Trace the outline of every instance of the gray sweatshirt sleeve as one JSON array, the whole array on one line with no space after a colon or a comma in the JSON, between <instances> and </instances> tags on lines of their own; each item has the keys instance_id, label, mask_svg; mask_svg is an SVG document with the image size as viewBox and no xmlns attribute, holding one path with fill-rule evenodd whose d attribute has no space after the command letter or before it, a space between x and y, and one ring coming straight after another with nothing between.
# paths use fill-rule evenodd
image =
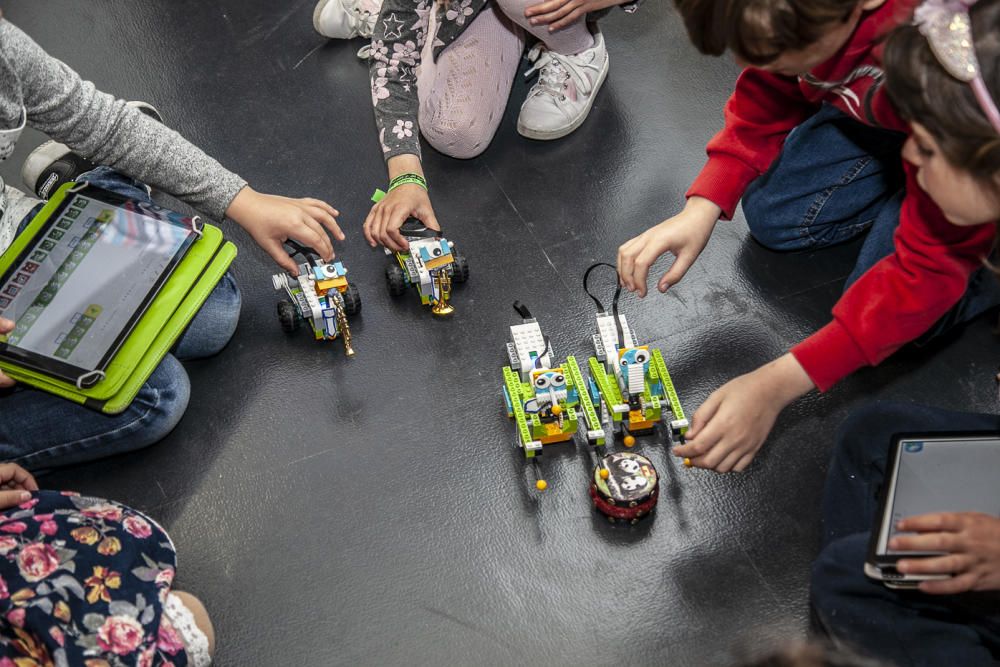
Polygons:
<instances>
[{"instance_id":1,"label":"gray sweatshirt sleeve","mask_svg":"<svg viewBox=\"0 0 1000 667\"><path fill-rule=\"evenodd\" d=\"M436 0L385 0L376 24L371 45L370 76L373 103L379 140L386 160L399 154L412 154L420 157L418 118L419 104L415 72L426 39L429 14Z\"/></svg>"},{"instance_id":2,"label":"gray sweatshirt sleeve","mask_svg":"<svg viewBox=\"0 0 1000 667\"><path fill-rule=\"evenodd\" d=\"M20 89L29 126L36 128L94 163L106 165L182 200L215 219L222 220L232 200L247 183L177 133L107 94L98 91L92 82L82 80L78 74L64 63L50 56L26 34L6 20L0 20L0 48L7 63L4 79L12 76L16 81L0 80L8 96L14 87Z\"/></svg>"}]
</instances>

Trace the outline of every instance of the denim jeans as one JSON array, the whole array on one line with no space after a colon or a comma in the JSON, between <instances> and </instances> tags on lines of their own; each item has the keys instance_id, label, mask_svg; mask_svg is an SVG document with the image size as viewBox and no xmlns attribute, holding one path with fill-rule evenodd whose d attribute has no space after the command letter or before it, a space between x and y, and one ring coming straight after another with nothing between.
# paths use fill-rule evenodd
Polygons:
<instances>
[{"instance_id":1,"label":"denim jeans","mask_svg":"<svg viewBox=\"0 0 1000 667\"><path fill-rule=\"evenodd\" d=\"M781 154L768 171L749 186L742 200L742 207L751 233L764 247L780 251L812 250L843 243L865 235L854 269L845 282L845 289L879 261L894 252L894 233L899 223L900 209L905 194L901 155L904 135L866 126L830 105L824 105L817 113L792 131L788 136ZM972 319L1000 303L1000 284L989 269L980 268L973 273L964 297L919 340L926 341Z\"/></svg>"},{"instance_id":2,"label":"denim jeans","mask_svg":"<svg viewBox=\"0 0 1000 667\"><path fill-rule=\"evenodd\" d=\"M863 569L878 502L878 493L884 478L890 440L896 432L911 431L1000 430L1000 416L952 412L910 404L878 401L852 414L839 430L837 446L827 478L823 504L823 547L812 567L811 600L816 617L823 628L837 639L846 641L897 665L959 665L965 666L995 665L1000 658L1000 593L936 596L914 591L894 591L864 576Z\"/></svg>"},{"instance_id":3,"label":"denim jeans","mask_svg":"<svg viewBox=\"0 0 1000 667\"><path fill-rule=\"evenodd\" d=\"M106 415L36 389L19 386L0 394L0 460L16 462L29 469L45 469L79 463L148 446L165 437L180 420L187 406L190 394L189 380L180 360L203 358L220 352L235 332L241 305L240 292L228 272L213 291L172 350L154 371L130 406L119 415ZM77 179L137 200L150 201L148 187L105 167L99 167ZM19 233L33 216L34 212L22 221Z\"/></svg>"}]
</instances>

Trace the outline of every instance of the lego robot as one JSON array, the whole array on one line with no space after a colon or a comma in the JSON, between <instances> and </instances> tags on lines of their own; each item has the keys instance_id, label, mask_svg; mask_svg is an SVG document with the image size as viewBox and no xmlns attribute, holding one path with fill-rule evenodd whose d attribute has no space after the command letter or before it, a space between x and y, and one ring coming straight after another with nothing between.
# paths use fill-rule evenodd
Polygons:
<instances>
[{"instance_id":1,"label":"lego robot","mask_svg":"<svg viewBox=\"0 0 1000 667\"><path fill-rule=\"evenodd\" d=\"M327 264L313 251L289 240L286 244L293 248L290 256L301 255L306 261L300 264L297 277L292 278L286 273L273 274L272 281L274 288L279 291L284 290L289 299L279 301L277 305L278 318L285 332L296 332L303 320L308 321L317 340L332 340L340 337L344 343L346 356L355 355L348 318L359 313L362 305L358 289L346 279L347 271L340 260Z\"/></svg>"},{"instance_id":2,"label":"lego robot","mask_svg":"<svg viewBox=\"0 0 1000 667\"><path fill-rule=\"evenodd\" d=\"M455 245L415 218L410 218L400 227L400 232L408 242L410 251L394 253L386 248L387 255L395 255L396 262L386 268L386 278L388 289L392 296L401 296L410 285L416 287L422 304L431 306L432 314L445 317L453 312L454 308L450 303L452 285L466 282L469 274L469 267L466 258L455 251Z\"/></svg>"},{"instance_id":3,"label":"lego robot","mask_svg":"<svg viewBox=\"0 0 1000 667\"><path fill-rule=\"evenodd\" d=\"M517 431L517 446L524 451L525 458L536 463L544 445L572 440L579 431L590 445L603 448L605 444L605 433L574 357L568 356L561 365L553 366L552 351L537 322L523 305L515 303L515 308L522 316L524 322L510 327L511 341L506 345L510 364L503 368L503 397L507 416L514 420ZM544 479L539 478L535 484L540 491L548 487Z\"/></svg>"},{"instance_id":4,"label":"lego robot","mask_svg":"<svg viewBox=\"0 0 1000 667\"><path fill-rule=\"evenodd\" d=\"M658 423L665 423L670 442L682 442L689 424L685 416L660 350L644 345L638 345L624 315L618 312L617 302L621 287L617 287L612 312L608 313L598 299L590 295L598 305L596 320L596 333L592 336L596 355L589 359L590 375L588 389L594 405L599 407L602 423L607 425L613 436L622 434L624 446L631 447L635 442L634 435L652 432Z\"/></svg>"}]
</instances>

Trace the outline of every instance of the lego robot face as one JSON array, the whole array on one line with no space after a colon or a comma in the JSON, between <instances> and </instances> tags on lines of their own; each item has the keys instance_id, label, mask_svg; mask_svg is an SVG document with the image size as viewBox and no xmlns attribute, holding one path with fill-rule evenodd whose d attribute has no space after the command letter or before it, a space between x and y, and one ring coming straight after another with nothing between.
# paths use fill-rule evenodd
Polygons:
<instances>
[{"instance_id":1,"label":"lego robot face","mask_svg":"<svg viewBox=\"0 0 1000 667\"><path fill-rule=\"evenodd\" d=\"M633 348L623 348L619 353L619 362L623 371L627 371L633 366L641 365L643 370L644 375L649 369L650 356L651 357L648 346L642 346Z\"/></svg>"},{"instance_id":2,"label":"lego robot face","mask_svg":"<svg viewBox=\"0 0 1000 667\"><path fill-rule=\"evenodd\" d=\"M432 270L448 264L452 262L452 252L447 240L443 239L428 239L410 242L411 254L418 255L427 268Z\"/></svg>"},{"instance_id":3,"label":"lego robot face","mask_svg":"<svg viewBox=\"0 0 1000 667\"><path fill-rule=\"evenodd\" d=\"M532 383L536 397L548 399L554 395L557 400L567 398L567 388L566 379L561 369L556 369L549 370L547 369L532 372Z\"/></svg>"}]
</instances>

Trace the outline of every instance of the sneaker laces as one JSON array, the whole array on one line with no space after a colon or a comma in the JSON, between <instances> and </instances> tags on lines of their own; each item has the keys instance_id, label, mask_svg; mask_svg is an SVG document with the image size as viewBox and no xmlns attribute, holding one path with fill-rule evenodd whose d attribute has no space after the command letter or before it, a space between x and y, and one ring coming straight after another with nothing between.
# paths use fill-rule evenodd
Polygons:
<instances>
[{"instance_id":1,"label":"sneaker laces","mask_svg":"<svg viewBox=\"0 0 1000 667\"><path fill-rule=\"evenodd\" d=\"M532 91L544 92L553 97L565 99L565 84L570 77L576 82L578 91L585 95L589 95L593 88L593 82L584 74L582 69L575 66L568 61L570 57L552 52L542 43L537 43L528 53L526 57L533 65L525 74L526 79L538 72L539 78Z\"/></svg>"}]
</instances>

